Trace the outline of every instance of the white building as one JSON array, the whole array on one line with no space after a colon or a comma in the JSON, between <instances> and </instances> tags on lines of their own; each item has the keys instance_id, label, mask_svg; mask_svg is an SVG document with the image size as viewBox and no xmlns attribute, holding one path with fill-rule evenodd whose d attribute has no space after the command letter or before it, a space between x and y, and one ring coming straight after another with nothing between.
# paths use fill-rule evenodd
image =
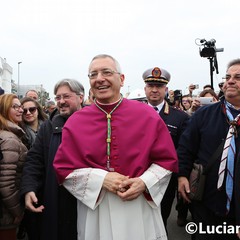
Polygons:
<instances>
[{"instance_id":1,"label":"white building","mask_svg":"<svg viewBox=\"0 0 240 240\"><path fill-rule=\"evenodd\" d=\"M12 76L13 70L11 66L7 63L5 57L4 59L0 57L0 85L3 90L4 88L5 93L11 93L12 87Z\"/></svg>"}]
</instances>

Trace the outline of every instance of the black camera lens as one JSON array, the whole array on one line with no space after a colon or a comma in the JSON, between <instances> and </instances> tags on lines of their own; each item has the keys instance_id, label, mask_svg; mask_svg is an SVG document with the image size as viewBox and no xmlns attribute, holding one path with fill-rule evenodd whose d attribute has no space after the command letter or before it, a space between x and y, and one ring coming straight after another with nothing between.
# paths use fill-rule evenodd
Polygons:
<instances>
[{"instance_id":1,"label":"black camera lens","mask_svg":"<svg viewBox=\"0 0 240 240\"><path fill-rule=\"evenodd\" d=\"M222 88L224 83L223 82L218 84L219 88Z\"/></svg>"}]
</instances>

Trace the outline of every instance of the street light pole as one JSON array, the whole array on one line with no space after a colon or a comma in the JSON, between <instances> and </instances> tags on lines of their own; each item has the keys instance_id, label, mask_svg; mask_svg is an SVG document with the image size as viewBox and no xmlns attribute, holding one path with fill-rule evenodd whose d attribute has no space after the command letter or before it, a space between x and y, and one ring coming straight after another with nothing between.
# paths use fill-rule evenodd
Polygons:
<instances>
[{"instance_id":1,"label":"street light pole","mask_svg":"<svg viewBox=\"0 0 240 240\"><path fill-rule=\"evenodd\" d=\"M20 96L19 92L20 80L20 64L23 62L18 62L18 82L17 89L17 93L18 99Z\"/></svg>"}]
</instances>

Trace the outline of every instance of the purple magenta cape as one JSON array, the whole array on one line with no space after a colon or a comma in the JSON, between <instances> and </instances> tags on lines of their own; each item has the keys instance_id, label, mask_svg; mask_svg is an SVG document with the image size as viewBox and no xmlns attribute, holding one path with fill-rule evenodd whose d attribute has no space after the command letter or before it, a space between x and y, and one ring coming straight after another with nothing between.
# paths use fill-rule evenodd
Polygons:
<instances>
[{"instance_id":1,"label":"purple magenta cape","mask_svg":"<svg viewBox=\"0 0 240 240\"><path fill-rule=\"evenodd\" d=\"M132 100L123 99L119 107L113 112L111 120L111 129L112 133L111 146L111 166L117 172L126 176L133 177L138 177L144 173L153 162L166 169L174 172L178 172L177 155L171 137L165 124L153 108L143 103ZM76 112L69 118L64 127L62 135L62 142L55 157L54 166L60 185L70 173L75 169L88 168L98 168L106 170L107 154L107 145L106 141L107 135L107 123L106 114L99 109L95 104L94 104Z\"/></svg>"}]
</instances>

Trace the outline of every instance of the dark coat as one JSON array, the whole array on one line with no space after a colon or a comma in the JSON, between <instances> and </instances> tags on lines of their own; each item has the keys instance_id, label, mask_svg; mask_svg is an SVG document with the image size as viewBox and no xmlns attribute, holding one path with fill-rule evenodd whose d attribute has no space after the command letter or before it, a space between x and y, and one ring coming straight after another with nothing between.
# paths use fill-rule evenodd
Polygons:
<instances>
[{"instance_id":1,"label":"dark coat","mask_svg":"<svg viewBox=\"0 0 240 240\"><path fill-rule=\"evenodd\" d=\"M194 161L198 162L206 166L208 161L217 149L221 142L225 140L229 127L226 115L223 110L223 103L224 99L221 99L221 101L212 105L202 107L194 113L186 129L182 135L180 140L178 149L179 165L179 176L189 177L192 167ZM205 190L203 200L203 204L217 215L222 216L226 216L226 202L227 198L225 188L225 180L220 190L217 189L218 173L222 152L222 150L207 176ZM235 214L238 224L240 223L240 173L239 175L240 160L239 153L240 143L239 133L236 141L237 158L236 156L234 182L235 180L233 197L230 214Z\"/></svg>"},{"instance_id":2,"label":"dark coat","mask_svg":"<svg viewBox=\"0 0 240 240\"><path fill-rule=\"evenodd\" d=\"M171 106L169 106L167 102L166 102L161 110L159 114L167 126L173 141L175 147L177 150L179 140L182 133L185 129L187 125L187 122L189 118L188 114L183 111L177 109Z\"/></svg>"},{"instance_id":3,"label":"dark coat","mask_svg":"<svg viewBox=\"0 0 240 240\"><path fill-rule=\"evenodd\" d=\"M41 240L66 240L70 239L72 240L77 239L77 214L76 199L63 187L58 185L54 169L52 165L56 151L61 142L62 132L62 128L67 119L62 117L61 115L56 115L52 120L48 120L43 123L40 128L33 146L28 152L25 165L23 171L23 175L21 189L22 196L31 191L34 191L38 198L40 198L39 205L43 204L45 208L42 215L42 221Z\"/></svg>"},{"instance_id":4,"label":"dark coat","mask_svg":"<svg viewBox=\"0 0 240 240\"><path fill-rule=\"evenodd\" d=\"M189 115L182 111L170 106L166 101L165 103L161 110L159 114L160 116L163 120L168 128L170 134L172 138L175 148L176 149L177 149L179 140L181 135L185 129L186 128L189 117ZM177 173L172 173L172 176L165 193L162 200L161 205L161 211L163 219L165 226L167 225L167 220L170 214L172 208L172 204L174 200L177 187Z\"/></svg>"}]
</instances>

